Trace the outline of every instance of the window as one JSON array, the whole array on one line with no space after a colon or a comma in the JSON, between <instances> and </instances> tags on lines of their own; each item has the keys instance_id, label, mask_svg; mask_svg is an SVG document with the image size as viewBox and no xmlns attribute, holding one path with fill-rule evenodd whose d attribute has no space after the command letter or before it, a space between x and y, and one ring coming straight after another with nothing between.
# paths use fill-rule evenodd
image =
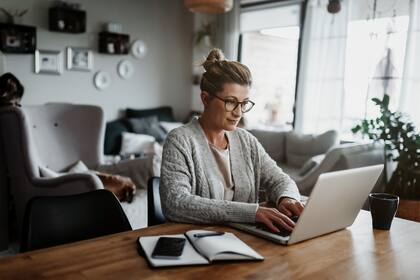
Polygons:
<instances>
[{"instance_id":1,"label":"window","mask_svg":"<svg viewBox=\"0 0 420 280\"><path fill-rule=\"evenodd\" d=\"M250 68L253 76L253 82L251 98L256 104L252 110L245 115L246 125L251 128L280 129L291 129L294 120L293 110L295 99L297 66L300 31L300 4L295 4L266 9L241 12L241 32L240 61Z\"/></svg>"},{"instance_id":2,"label":"window","mask_svg":"<svg viewBox=\"0 0 420 280\"><path fill-rule=\"evenodd\" d=\"M374 97L382 98L384 93L390 94L390 107L394 110L398 108L398 103L400 99L401 85L401 78L402 80L409 16L398 16L394 17L381 18L373 20L361 20L351 21L348 26L346 49L345 86L343 117L341 129L343 134L349 138L352 137L350 130L363 118L373 118L379 115L378 109L371 100Z\"/></svg>"}]
</instances>

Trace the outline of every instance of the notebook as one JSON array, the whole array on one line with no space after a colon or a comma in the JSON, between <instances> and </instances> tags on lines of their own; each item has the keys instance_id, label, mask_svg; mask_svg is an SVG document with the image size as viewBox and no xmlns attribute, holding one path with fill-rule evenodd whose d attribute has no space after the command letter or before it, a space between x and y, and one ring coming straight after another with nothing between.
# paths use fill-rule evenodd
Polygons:
<instances>
[{"instance_id":1,"label":"notebook","mask_svg":"<svg viewBox=\"0 0 420 280\"><path fill-rule=\"evenodd\" d=\"M174 266L197 265L206 265L212 263L213 261L236 260L261 260L265 259L261 255L251 248L232 233L227 232L223 235L206 237L200 238L194 237L194 234L211 232L212 231L198 230L187 231L186 234L152 236L144 236L138 238L138 244L149 263L152 267ZM160 237L177 237L186 238L185 246L182 254L179 259L158 259L150 257L157 242Z\"/></svg>"}]
</instances>

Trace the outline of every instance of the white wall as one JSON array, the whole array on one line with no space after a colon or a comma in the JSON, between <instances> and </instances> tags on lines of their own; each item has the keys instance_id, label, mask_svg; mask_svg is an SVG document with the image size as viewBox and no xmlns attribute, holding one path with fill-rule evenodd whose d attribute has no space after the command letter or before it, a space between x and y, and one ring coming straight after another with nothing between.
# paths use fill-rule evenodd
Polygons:
<instances>
[{"instance_id":1,"label":"white wall","mask_svg":"<svg viewBox=\"0 0 420 280\"><path fill-rule=\"evenodd\" d=\"M191 109L191 74L193 23L193 16L183 5L183 0L82 0L74 1L82 4L82 8L87 11L87 32L82 34L73 34L53 32L48 31L48 9L53 1L49 0L1 0L0 6L9 9L26 8L30 10L23 18L23 24L37 26L37 49L62 50L64 55L66 46L88 47L94 51L94 69L90 72L81 72L64 70L62 75L34 74L34 55L0 54L0 65L4 65L4 71L9 71L15 74L25 86L25 94L21 104L42 104L46 102L68 102L99 105L104 109L107 120L115 119L120 111L127 107L136 108L148 108L164 105L171 105L174 109L177 118L182 119ZM124 33L130 34L130 41L141 39L148 45L148 52L145 58L139 60L130 55L105 55L97 53L97 34L102 28L104 22L117 22L122 24ZM97 90L93 83L93 76L97 70L107 71L112 76L112 85L104 91ZM118 62L128 58L134 65L136 73L128 80L121 79L116 72Z\"/></svg>"}]
</instances>

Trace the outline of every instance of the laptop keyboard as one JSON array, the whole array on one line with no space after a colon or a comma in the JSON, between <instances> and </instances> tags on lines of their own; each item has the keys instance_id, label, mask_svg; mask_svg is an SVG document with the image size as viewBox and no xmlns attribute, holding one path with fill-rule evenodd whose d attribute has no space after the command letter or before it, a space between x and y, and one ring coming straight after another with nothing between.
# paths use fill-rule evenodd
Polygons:
<instances>
[{"instance_id":1,"label":"laptop keyboard","mask_svg":"<svg viewBox=\"0 0 420 280\"><path fill-rule=\"evenodd\" d=\"M274 232L265 225L261 223L257 223L256 226L257 228L271 233L274 234L284 237L290 236L291 233L292 232L285 229L280 228L280 231L278 232ZM290 218L296 223L298 220L299 216L294 216Z\"/></svg>"}]
</instances>

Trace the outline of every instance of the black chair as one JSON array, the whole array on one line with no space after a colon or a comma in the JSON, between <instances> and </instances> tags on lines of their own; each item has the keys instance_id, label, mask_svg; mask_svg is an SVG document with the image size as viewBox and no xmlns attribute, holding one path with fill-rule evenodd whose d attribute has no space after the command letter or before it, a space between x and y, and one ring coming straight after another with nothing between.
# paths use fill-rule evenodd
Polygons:
<instances>
[{"instance_id":1,"label":"black chair","mask_svg":"<svg viewBox=\"0 0 420 280\"><path fill-rule=\"evenodd\" d=\"M65 196L49 196L35 197L29 201L25 211L20 251L23 252L78 241L116 233L124 231L132 230L131 226L118 200L112 192L105 190L97 190L89 192L73 195Z\"/></svg>"},{"instance_id":2,"label":"black chair","mask_svg":"<svg viewBox=\"0 0 420 280\"><path fill-rule=\"evenodd\" d=\"M159 189L160 177L151 177L148 181L148 189L147 193L148 207L148 226L158 225L166 222L166 220L164 215L162 211L161 204Z\"/></svg>"}]
</instances>

